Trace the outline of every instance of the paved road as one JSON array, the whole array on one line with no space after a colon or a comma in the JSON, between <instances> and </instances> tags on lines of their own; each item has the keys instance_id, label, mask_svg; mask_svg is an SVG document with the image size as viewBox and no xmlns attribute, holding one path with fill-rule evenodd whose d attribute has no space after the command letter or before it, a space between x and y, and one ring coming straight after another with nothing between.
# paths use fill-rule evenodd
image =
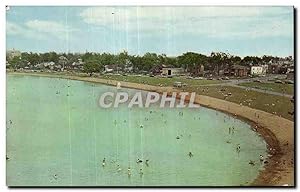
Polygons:
<instances>
[{"instance_id":1,"label":"paved road","mask_svg":"<svg viewBox=\"0 0 300 192\"><path fill-rule=\"evenodd\" d=\"M285 79L285 76L283 75L268 75L270 76L263 77L259 77L248 79L238 79L226 80L222 80L222 83L213 84L205 85L200 85L203 86L221 86L219 85L225 86L229 86L236 87L249 90L255 91L263 93L271 94L273 95L282 96L290 98L294 97L292 96L294 95L286 94L269 90L267 90L255 88L243 86L238 85L238 84L248 82L252 82L255 80L267 81L269 79L273 79L276 77L280 79Z\"/></svg>"}]
</instances>

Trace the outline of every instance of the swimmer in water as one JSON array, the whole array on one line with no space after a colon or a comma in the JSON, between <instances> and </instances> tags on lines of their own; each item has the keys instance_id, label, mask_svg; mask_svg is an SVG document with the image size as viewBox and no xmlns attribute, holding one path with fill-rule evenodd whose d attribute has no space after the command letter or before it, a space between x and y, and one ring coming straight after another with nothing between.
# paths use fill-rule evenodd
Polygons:
<instances>
[{"instance_id":1,"label":"swimmer in water","mask_svg":"<svg viewBox=\"0 0 300 192\"><path fill-rule=\"evenodd\" d=\"M255 164L255 162L251 160L249 162L250 165L254 166Z\"/></svg>"},{"instance_id":2,"label":"swimmer in water","mask_svg":"<svg viewBox=\"0 0 300 192\"><path fill-rule=\"evenodd\" d=\"M136 163L142 163L143 161L141 159L137 159Z\"/></svg>"},{"instance_id":3,"label":"swimmer in water","mask_svg":"<svg viewBox=\"0 0 300 192\"><path fill-rule=\"evenodd\" d=\"M128 168L128 172L127 173L129 178L131 175L131 170L129 166Z\"/></svg>"},{"instance_id":4,"label":"swimmer in water","mask_svg":"<svg viewBox=\"0 0 300 192\"><path fill-rule=\"evenodd\" d=\"M192 152L188 152L190 153L188 154L190 158L194 156L193 155Z\"/></svg>"},{"instance_id":5,"label":"swimmer in water","mask_svg":"<svg viewBox=\"0 0 300 192\"><path fill-rule=\"evenodd\" d=\"M145 163L148 168L149 164L149 160L148 158L145 162Z\"/></svg>"},{"instance_id":6,"label":"swimmer in water","mask_svg":"<svg viewBox=\"0 0 300 192\"><path fill-rule=\"evenodd\" d=\"M238 144L236 150L239 155L241 149L240 144Z\"/></svg>"},{"instance_id":7,"label":"swimmer in water","mask_svg":"<svg viewBox=\"0 0 300 192\"><path fill-rule=\"evenodd\" d=\"M102 162L102 165L104 168L106 161L105 157Z\"/></svg>"},{"instance_id":8,"label":"swimmer in water","mask_svg":"<svg viewBox=\"0 0 300 192\"><path fill-rule=\"evenodd\" d=\"M119 164L116 166L118 167L117 170L119 172L122 170Z\"/></svg>"},{"instance_id":9,"label":"swimmer in water","mask_svg":"<svg viewBox=\"0 0 300 192\"><path fill-rule=\"evenodd\" d=\"M58 179L58 175L56 174L54 174L53 177L56 181Z\"/></svg>"},{"instance_id":10,"label":"swimmer in water","mask_svg":"<svg viewBox=\"0 0 300 192\"><path fill-rule=\"evenodd\" d=\"M140 173L139 173L141 177L143 176L143 172L141 167L140 169Z\"/></svg>"}]
</instances>

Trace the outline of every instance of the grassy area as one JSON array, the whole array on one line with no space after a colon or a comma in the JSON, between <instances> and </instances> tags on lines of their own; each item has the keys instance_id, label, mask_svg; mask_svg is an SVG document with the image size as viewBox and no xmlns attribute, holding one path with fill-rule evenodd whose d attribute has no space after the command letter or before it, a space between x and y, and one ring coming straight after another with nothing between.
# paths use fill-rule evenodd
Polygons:
<instances>
[{"instance_id":1,"label":"grassy area","mask_svg":"<svg viewBox=\"0 0 300 192\"><path fill-rule=\"evenodd\" d=\"M258 88L259 89L272 91L282 93L293 95L294 93L294 85L292 84L281 84L272 82L270 83L251 82L246 82L248 83L242 83L238 85L249 87L256 88Z\"/></svg>"},{"instance_id":2,"label":"grassy area","mask_svg":"<svg viewBox=\"0 0 300 192\"><path fill-rule=\"evenodd\" d=\"M293 120L293 116L288 113L294 111L294 105L289 98L285 97L272 95L254 91L242 89L237 87L225 86L205 86L196 88L188 87L183 90L191 92L194 91L198 94L210 96L216 98L227 100L231 102L237 103L242 105L261 110L271 113L276 114L290 120ZM227 94L231 92L231 95Z\"/></svg>"},{"instance_id":3,"label":"grassy area","mask_svg":"<svg viewBox=\"0 0 300 192\"><path fill-rule=\"evenodd\" d=\"M183 83L185 83L189 86L205 85L212 84L220 83L222 81L216 80L202 80L188 79L181 77L165 78L159 77L139 76L131 76L113 75L101 75L100 78L115 80L121 81L138 83L143 84L153 85L160 86L158 85L165 86L173 86L174 82L179 81Z\"/></svg>"},{"instance_id":4,"label":"grassy area","mask_svg":"<svg viewBox=\"0 0 300 192\"><path fill-rule=\"evenodd\" d=\"M216 98L228 100L228 101L244 105L271 113L279 115L290 120L293 120L293 116L288 113L294 111L294 105L288 97L277 96L259 92L248 90L250 91L236 87L216 85L217 86L204 86L206 85L219 83L222 81L214 80L204 80L186 79L181 77L167 78L163 78L143 76L123 76L109 75L105 75L100 78L104 78L122 81L133 82L137 83L153 85L172 86L175 81L180 81L187 84L187 87L184 88L185 91L196 92L197 94L210 96ZM278 84L272 83L275 87L284 86L289 89L289 94L292 94L293 85L283 84ZM232 94L226 97L224 97L230 93ZM263 83L258 83L259 85L263 85Z\"/></svg>"}]
</instances>

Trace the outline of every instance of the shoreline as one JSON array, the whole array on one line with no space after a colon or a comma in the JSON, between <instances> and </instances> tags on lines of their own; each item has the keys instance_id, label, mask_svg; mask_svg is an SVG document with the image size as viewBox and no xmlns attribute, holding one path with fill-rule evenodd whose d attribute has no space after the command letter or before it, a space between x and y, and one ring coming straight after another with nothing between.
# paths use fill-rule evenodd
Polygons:
<instances>
[{"instance_id":1,"label":"shoreline","mask_svg":"<svg viewBox=\"0 0 300 192\"><path fill-rule=\"evenodd\" d=\"M202 106L230 114L233 116L249 123L251 127L256 129L257 133L261 135L266 142L268 147L268 154L273 155L265 159L269 162L264 167L265 169L261 171L255 180L249 186L282 186L288 184L288 186L295 186L294 175L294 122L289 120L263 111L245 106L241 106L235 103L207 96L197 94L195 98L195 103L199 104ZM7 72L7 74L26 75L32 76L47 77L69 79L116 86L118 81L114 80L104 79L97 77L79 76L75 74L53 74L41 73L19 72ZM177 89L172 87L164 87L127 82L121 82L122 87L147 91L154 91L159 93L166 92L181 92Z\"/></svg>"}]
</instances>

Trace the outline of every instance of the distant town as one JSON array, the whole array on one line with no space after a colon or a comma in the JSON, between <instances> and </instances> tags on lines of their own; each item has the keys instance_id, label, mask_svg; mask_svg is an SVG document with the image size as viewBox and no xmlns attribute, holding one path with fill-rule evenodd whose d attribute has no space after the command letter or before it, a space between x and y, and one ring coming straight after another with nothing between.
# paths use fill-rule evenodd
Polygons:
<instances>
[{"instance_id":1,"label":"distant town","mask_svg":"<svg viewBox=\"0 0 300 192\"><path fill-rule=\"evenodd\" d=\"M164 54L159 55L154 53L147 53L142 56L130 55L125 51L118 54L86 52L87 53L60 53L52 52L42 53L22 52L14 49L7 51L6 56L7 60L6 65L7 70L37 72L79 72L88 73L91 77L92 75L109 73L118 74L140 74L152 76L162 76L166 77L181 76L187 76L191 78L206 78L210 80L216 79L243 78L262 76L269 74L285 74L291 84L294 79L294 61L292 56L282 58L282 57L271 56L265 55L261 57L253 56L240 57L221 52L213 52L208 56L198 53L192 52L188 52L176 57L169 57Z\"/></svg>"}]
</instances>

